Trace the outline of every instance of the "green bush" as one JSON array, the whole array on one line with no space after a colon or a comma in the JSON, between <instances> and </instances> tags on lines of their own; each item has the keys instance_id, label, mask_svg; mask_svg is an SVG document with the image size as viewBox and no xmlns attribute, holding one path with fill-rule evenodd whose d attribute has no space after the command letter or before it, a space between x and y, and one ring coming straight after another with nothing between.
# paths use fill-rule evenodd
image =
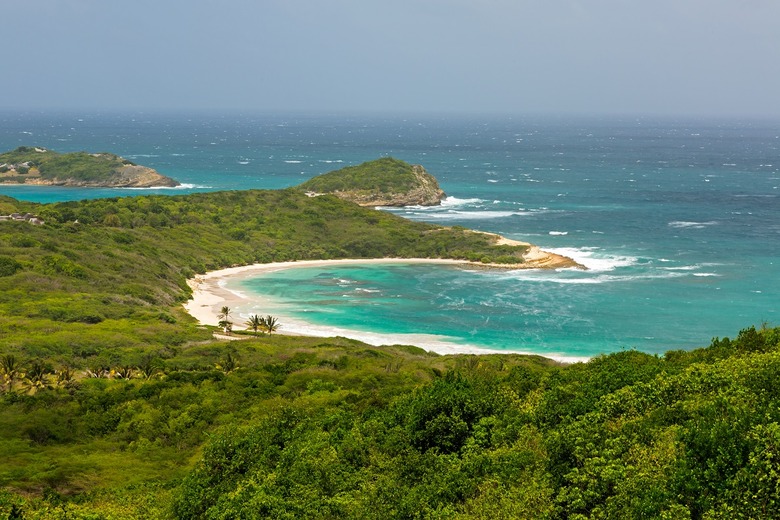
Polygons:
<instances>
[{"instance_id":1,"label":"green bush","mask_svg":"<svg viewBox=\"0 0 780 520\"><path fill-rule=\"evenodd\" d=\"M8 257L4 256L0 256L0 277L10 276L15 274L18 271L22 269L22 265L17 261L13 258Z\"/></svg>"}]
</instances>

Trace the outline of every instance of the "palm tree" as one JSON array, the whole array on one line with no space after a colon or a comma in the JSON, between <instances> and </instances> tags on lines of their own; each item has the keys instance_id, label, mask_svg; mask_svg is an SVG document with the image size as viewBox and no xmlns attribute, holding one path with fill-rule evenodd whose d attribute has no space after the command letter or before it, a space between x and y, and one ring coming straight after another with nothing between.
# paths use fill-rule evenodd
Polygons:
<instances>
[{"instance_id":1,"label":"palm tree","mask_svg":"<svg viewBox=\"0 0 780 520\"><path fill-rule=\"evenodd\" d=\"M30 366L24 379L24 384L30 394L34 394L39 390L52 388L49 381L49 370L42 361L36 359Z\"/></svg>"},{"instance_id":2,"label":"palm tree","mask_svg":"<svg viewBox=\"0 0 780 520\"><path fill-rule=\"evenodd\" d=\"M265 316L267 317L262 318L262 326L266 332L270 335L280 327L277 318L270 315Z\"/></svg>"},{"instance_id":3,"label":"palm tree","mask_svg":"<svg viewBox=\"0 0 780 520\"><path fill-rule=\"evenodd\" d=\"M233 371L239 368L237 360L229 351L225 356L220 363L215 364L215 367L219 370L223 371L225 374L229 374Z\"/></svg>"},{"instance_id":4,"label":"palm tree","mask_svg":"<svg viewBox=\"0 0 780 520\"><path fill-rule=\"evenodd\" d=\"M118 379L129 380L133 378L135 374L135 371L133 367L128 365L120 366L111 371L111 374Z\"/></svg>"},{"instance_id":5,"label":"palm tree","mask_svg":"<svg viewBox=\"0 0 780 520\"><path fill-rule=\"evenodd\" d=\"M14 381L24 378L24 373L21 372L20 366L14 355L8 354L1 357L0 360L0 376L2 376L2 385L6 386L8 393L13 390Z\"/></svg>"},{"instance_id":6,"label":"palm tree","mask_svg":"<svg viewBox=\"0 0 780 520\"><path fill-rule=\"evenodd\" d=\"M263 328L263 318L262 318L256 314L250 315L249 319L246 323L247 327L253 330L256 336L258 332L258 329Z\"/></svg>"},{"instance_id":7,"label":"palm tree","mask_svg":"<svg viewBox=\"0 0 780 520\"><path fill-rule=\"evenodd\" d=\"M229 335L232 330L232 326L233 324L230 320L231 309L227 306L223 306L220 313L218 315L219 321L219 326L222 327L225 333Z\"/></svg>"},{"instance_id":8,"label":"palm tree","mask_svg":"<svg viewBox=\"0 0 780 520\"><path fill-rule=\"evenodd\" d=\"M140 376L147 380L151 379L157 374L158 368L156 364L151 355L145 355L142 359L137 368Z\"/></svg>"},{"instance_id":9,"label":"palm tree","mask_svg":"<svg viewBox=\"0 0 780 520\"><path fill-rule=\"evenodd\" d=\"M72 369L67 366L55 371L55 381L57 386L68 388L74 386L75 380L75 375Z\"/></svg>"},{"instance_id":10,"label":"palm tree","mask_svg":"<svg viewBox=\"0 0 780 520\"><path fill-rule=\"evenodd\" d=\"M111 371L108 367L98 366L93 367L86 369L86 376L89 378L111 378Z\"/></svg>"}]
</instances>

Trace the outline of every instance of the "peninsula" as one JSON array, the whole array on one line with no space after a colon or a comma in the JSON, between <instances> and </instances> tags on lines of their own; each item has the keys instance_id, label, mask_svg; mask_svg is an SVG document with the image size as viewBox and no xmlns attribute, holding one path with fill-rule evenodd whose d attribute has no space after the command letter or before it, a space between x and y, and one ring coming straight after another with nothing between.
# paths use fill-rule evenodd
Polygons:
<instances>
[{"instance_id":1,"label":"peninsula","mask_svg":"<svg viewBox=\"0 0 780 520\"><path fill-rule=\"evenodd\" d=\"M5 183L78 187L132 187L136 188L153 187L174 187L180 185L177 181L161 174L151 168L137 165L126 159L110 153L98 153L76 152L62 154L45 148L22 146L12 151L0 154L0 182Z\"/></svg>"},{"instance_id":2,"label":"peninsula","mask_svg":"<svg viewBox=\"0 0 780 520\"><path fill-rule=\"evenodd\" d=\"M390 157L386 157L354 166L350 166L318 176L297 186L313 196L319 194L331 194L366 207L393 206L430 206L439 205L446 196L435 178L420 165L413 165Z\"/></svg>"},{"instance_id":3,"label":"peninsula","mask_svg":"<svg viewBox=\"0 0 780 520\"><path fill-rule=\"evenodd\" d=\"M734 338L713 339L710 347L651 356L630 348L569 366L537 356L503 354L467 355L477 350L435 348L447 357L406 344L375 347L366 340L233 331L242 341L223 342L208 323L214 304L231 312L231 296L219 278L254 272L325 260L364 259L438 259L491 263L531 261L533 246L511 243L496 235L412 221L326 195L309 197L299 188L109 198L41 204L0 196L0 215L20 215L0 223L0 497L0 518L353 518L447 517L452 518L780 518L776 464L780 436L777 375L780 371L780 327L745 328ZM194 288L196 296L186 307L206 317L202 326L184 310ZM29 225L25 215L39 215L46 225ZM285 317L281 330L294 332L294 324ZM430 338L394 336L402 343Z\"/></svg>"}]
</instances>

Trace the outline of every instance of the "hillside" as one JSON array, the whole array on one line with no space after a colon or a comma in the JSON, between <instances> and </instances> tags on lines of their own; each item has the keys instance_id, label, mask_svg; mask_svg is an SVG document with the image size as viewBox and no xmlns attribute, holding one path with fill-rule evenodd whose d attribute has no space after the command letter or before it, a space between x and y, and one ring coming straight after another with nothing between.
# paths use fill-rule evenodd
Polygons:
<instances>
[{"instance_id":1,"label":"hillside","mask_svg":"<svg viewBox=\"0 0 780 520\"><path fill-rule=\"evenodd\" d=\"M414 205L427 206L438 205L445 196L436 179L420 165L412 165L396 159L386 157L354 166L347 167L320 175L301 184L299 188L314 194L333 194L363 206L410 206Z\"/></svg>"},{"instance_id":2,"label":"hillside","mask_svg":"<svg viewBox=\"0 0 780 520\"><path fill-rule=\"evenodd\" d=\"M353 340L235 333L242 341L223 342L213 338L214 328L198 326L180 305L191 293L185 281L194 274L222 267L277 260L385 256L469 258L490 261L521 258L528 247L497 245L496 236L414 222L325 195L311 198L296 189L117 198L41 205L0 196L0 214L31 212L43 216L46 225L0 221L0 500L0 519L271 518L481 519L508 518L779 518L780 482L775 464L780 454L780 327L744 328L733 340L715 338L708 348L653 356L629 350L596 358L587 363L564 365L533 355L439 356L412 346L373 347Z\"/></svg>"},{"instance_id":3,"label":"hillside","mask_svg":"<svg viewBox=\"0 0 780 520\"><path fill-rule=\"evenodd\" d=\"M177 181L162 175L150 168L137 165L114 154L78 152L62 154L39 147L20 147L12 151L0 154L0 182L26 184L89 187L170 187L180 185Z\"/></svg>"},{"instance_id":4,"label":"hillside","mask_svg":"<svg viewBox=\"0 0 780 520\"><path fill-rule=\"evenodd\" d=\"M0 196L0 215L17 212L38 214L47 224L34 227L25 222L0 221L0 266L6 266L0 281L0 337L14 352L31 355L42 350L50 354L69 354L110 344L119 347L187 341L202 336L192 330L190 319L172 318L181 310L167 308L186 300L191 292L185 281L195 274L226 267L276 261L348 258L450 258L489 263L522 264L529 246L497 245L495 236L410 221L391 214L363 208L333 196L309 197L296 189L273 191L220 192L173 196L128 197L39 205ZM148 325L142 334L138 333L139 322Z\"/></svg>"}]
</instances>

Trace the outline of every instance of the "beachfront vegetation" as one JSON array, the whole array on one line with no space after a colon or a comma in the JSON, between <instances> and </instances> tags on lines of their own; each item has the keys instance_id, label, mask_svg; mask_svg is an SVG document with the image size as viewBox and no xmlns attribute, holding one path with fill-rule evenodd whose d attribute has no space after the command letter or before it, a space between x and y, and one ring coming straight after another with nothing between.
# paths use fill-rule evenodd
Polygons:
<instances>
[{"instance_id":1,"label":"beachfront vegetation","mask_svg":"<svg viewBox=\"0 0 780 520\"><path fill-rule=\"evenodd\" d=\"M714 339L706 349L655 356L627 350L569 366L529 355L439 356L411 346L372 347L353 340L246 334L231 342L214 340L211 327L200 327L180 307L190 293L185 279L211 269L260 261L379 256L491 257L517 254L518 248L492 246L490 236L412 222L326 196L309 198L295 190L126 198L41 205L0 197L0 213L31 212L44 216L46 226L0 221L0 519L261 518L621 518L770 518L780 516L780 386L780 328L747 327L733 339Z\"/></svg>"}]
</instances>

